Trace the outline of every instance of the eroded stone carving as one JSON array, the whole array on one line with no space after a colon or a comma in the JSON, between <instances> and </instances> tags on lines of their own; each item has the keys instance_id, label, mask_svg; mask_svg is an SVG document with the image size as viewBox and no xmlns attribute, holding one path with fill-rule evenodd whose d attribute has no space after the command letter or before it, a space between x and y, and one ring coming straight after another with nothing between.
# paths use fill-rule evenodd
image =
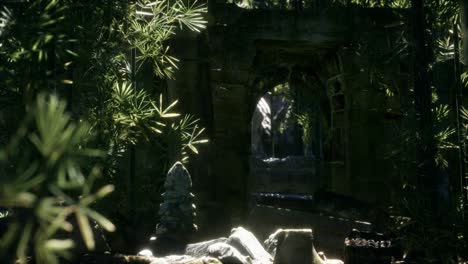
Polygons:
<instances>
[{"instance_id":1,"label":"eroded stone carving","mask_svg":"<svg viewBox=\"0 0 468 264\"><path fill-rule=\"evenodd\" d=\"M172 232L182 233L191 233L196 231L197 227L194 222L196 206L192 203L194 195L190 192L191 190L192 183L190 175L186 168L180 162L176 162L171 168L167 174L164 185L165 191L162 195L163 197L163 201L160 205L159 213L160 217L160 222L156 228L156 235L159 236Z\"/></svg>"},{"instance_id":2,"label":"eroded stone carving","mask_svg":"<svg viewBox=\"0 0 468 264\"><path fill-rule=\"evenodd\" d=\"M180 162L176 162L168 171L164 185L165 191L162 195L163 199L159 210L160 220L156 227L155 237L151 237L150 243L147 247L146 251L140 251L139 255L149 255L162 256L174 254L182 254L188 242L191 238L194 232L198 229L194 222L196 206L192 203L194 196L191 192L192 183L190 175L186 168Z\"/></svg>"}]
</instances>

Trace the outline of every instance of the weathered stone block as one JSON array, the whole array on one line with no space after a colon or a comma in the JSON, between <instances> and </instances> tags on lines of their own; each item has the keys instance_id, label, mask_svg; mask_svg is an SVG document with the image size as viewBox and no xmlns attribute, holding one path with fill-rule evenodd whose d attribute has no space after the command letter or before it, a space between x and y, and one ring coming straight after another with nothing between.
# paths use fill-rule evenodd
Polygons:
<instances>
[{"instance_id":1,"label":"weathered stone block","mask_svg":"<svg viewBox=\"0 0 468 264\"><path fill-rule=\"evenodd\" d=\"M219 243L225 243L227 242L227 238L222 237L222 238L215 239L187 245L185 251L185 255L189 255L195 257L197 257L206 256L208 252L208 249L211 245Z\"/></svg>"},{"instance_id":2,"label":"weathered stone block","mask_svg":"<svg viewBox=\"0 0 468 264\"><path fill-rule=\"evenodd\" d=\"M209 256L216 257L224 263L235 264L251 264L252 260L248 256L244 256L235 248L225 243L215 243L208 247L208 252Z\"/></svg>"},{"instance_id":3,"label":"weathered stone block","mask_svg":"<svg viewBox=\"0 0 468 264\"><path fill-rule=\"evenodd\" d=\"M342 264L342 261L333 259L327 260L324 254L322 253L323 257L319 256L315 249L313 242L312 229L279 229L265 241L265 244L270 253L274 254L274 260L273 264L287 264L291 263L300 264Z\"/></svg>"},{"instance_id":4,"label":"weathered stone block","mask_svg":"<svg viewBox=\"0 0 468 264\"><path fill-rule=\"evenodd\" d=\"M287 264L291 263L300 264L308 264L312 263L317 264L321 264L324 262L319 258L314 260L313 248L313 244L312 229L280 229L271 235L268 241L270 242L270 249L272 246L272 244L276 244L276 247L274 260L273 264Z\"/></svg>"},{"instance_id":5,"label":"weathered stone block","mask_svg":"<svg viewBox=\"0 0 468 264\"><path fill-rule=\"evenodd\" d=\"M228 244L229 244L237 249L244 255L248 256L256 263L271 263L272 259L271 255L266 251L257 239L252 233L241 227L231 229L233 230L228 240Z\"/></svg>"},{"instance_id":6,"label":"weathered stone block","mask_svg":"<svg viewBox=\"0 0 468 264\"><path fill-rule=\"evenodd\" d=\"M222 264L218 259L209 257L204 257L196 258L189 256L182 255L180 256L175 255L158 258L150 256L144 256L122 255L108 255L88 254L81 257L78 263L83 264L93 264L97 263L104 264Z\"/></svg>"}]
</instances>

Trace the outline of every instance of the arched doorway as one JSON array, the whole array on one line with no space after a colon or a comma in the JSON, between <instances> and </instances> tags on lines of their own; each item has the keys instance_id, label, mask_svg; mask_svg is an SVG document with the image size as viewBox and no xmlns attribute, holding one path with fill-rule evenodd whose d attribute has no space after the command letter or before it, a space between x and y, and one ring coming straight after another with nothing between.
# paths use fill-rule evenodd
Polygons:
<instances>
[{"instance_id":1,"label":"arched doorway","mask_svg":"<svg viewBox=\"0 0 468 264\"><path fill-rule=\"evenodd\" d=\"M330 97L325 86L317 83L307 72L297 71L288 75L287 81L273 87L259 98L252 116L251 127L251 189L253 193L312 194L318 189L327 184L321 168L324 160L329 157L328 150L331 145L330 128L331 114Z\"/></svg>"},{"instance_id":2,"label":"arched doorway","mask_svg":"<svg viewBox=\"0 0 468 264\"><path fill-rule=\"evenodd\" d=\"M251 152L253 157L266 159L271 158L284 158L290 156L304 156L303 143L300 136L303 132L300 126L297 126L294 108L294 101L288 83L284 83L274 87L271 91L266 92L258 101L252 117L251 126Z\"/></svg>"}]
</instances>

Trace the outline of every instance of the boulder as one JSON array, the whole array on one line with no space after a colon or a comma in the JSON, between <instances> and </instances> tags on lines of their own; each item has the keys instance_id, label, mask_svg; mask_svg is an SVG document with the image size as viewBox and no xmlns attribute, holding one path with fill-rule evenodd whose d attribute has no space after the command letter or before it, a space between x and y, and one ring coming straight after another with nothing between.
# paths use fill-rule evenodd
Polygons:
<instances>
[{"instance_id":1,"label":"boulder","mask_svg":"<svg viewBox=\"0 0 468 264\"><path fill-rule=\"evenodd\" d=\"M207 241L192 244L188 244L185 249L185 255L189 255L194 257L198 257L207 256L208 254L208 249L211 245L219 243L226 243L228 239L223 237L221 238L215 239Z\"/></svg>"},{"instance_id":2,"label":"boulder","mask_svg":"<svg viewBox=\"0 0 468 264\"><path fill-rule=\"evenodd\" d=\"M319 257L314 248L313 243L312 229L280 229L269 237L269 241L275 241L271 244L276 244L274 264L287 264L291 263L300 264L324 264L324 261Z\"/></svg>"},{"instance_id":3,"label":"boulder","mask_svg":"<svg viewBox=\"0 0 468 264\"><path fill-rule=\"evenodd\" d=\"M253 234L242 227L233 228L227 242L230 245L234 247L242 254L248 256L252 259L254 263L272 263L273 259L271 255L265 250L261 244Z\"/></svg>"},{"instance_id":4,"label":"boulder","mask_svg":"<svg viewBox=\"0 0 468 264\"><path fill-rule=\"evenodd\" d=\"M153 252L149 249L144 249L140 251L139 251L137 255L137 256L148 257L152 257L154 256Z\"/></svg>"},{"instance_id":5,"label":"boulder","mask_svg":"<svg viewBox=\"0 0 468 264\"><path fill-rule=\"evenodd\" d=\"M163 258L164 262L165 261L169 264L222 264L218 259L210 257L204 257L196 258L191 256L181 255L183 256L179 256L173 255L175 256L168 256ZM149 263L152 264L158 264L156 263Z\"/></svg>"},{"instance_id":6,"label":"boulder","mask_svg":"<svg viewBox=\"0 0 468 264\"><path fill-rule=\"evenodd\" d=\"M274 258L276 254L276 250L278 245L278 241L279 233L283 232L283 229L278 229L273 233L264 241L264 245L267 252Z\"/></svg>"},{"instance_id":7,"label":"boulder","mask_svg":"<svg viewBox=\"0 0 468 264\"><path fill-rule=\"evenodd\" d=\"M222 264L218 259L209 257L203 257L197 258L189 256L179 255L173 255L160 258L143 256L124 255L96 254L86 254L81 257L77 263L82 264L143 264Z\"/></svg>"},{"instance_id":8,"label":"boulder","mask_svg":"<svg viewBox=\"0 0 468 264\"><path fill-rule=\"evenodd\" d=\"M332 260L334 259L327 260L325 256L321 257L319 255L316 251L313 244L313 235L311 229L278 229L277 231L270 235L268 239L264 241L268 252L274 255L274 264L288 264L292 263L297 264L342 264L341 260Z\"/></svg>"},{"instance_id":9,"label":"boulder","mask_svg":"<svg viewBox=\"0 0 468 264\"><path fill-rule=\"evenodd\" d=\"M223 264L252 264L252 260L247 256L243 256L238 250L231 246L225 243L217 243L210 245L208 248L208 252L209 256L215 257L220 260Z\"/></svg>"},{"instance_id":10,"label":"boulder","mask_svg":"<svg viewBox=\"0 0 468 264\"><path fill-rule=\"evenodd\" d=\"M187 245L185 251L185 255L189 255L193 257L200 257L207 256L214 257L218 259L223 263L236 264L252 264L250 257L242 255L237 249L226 243L229 240L226 238L219 238L211 240Z\"/></svg>"}]
</instances>

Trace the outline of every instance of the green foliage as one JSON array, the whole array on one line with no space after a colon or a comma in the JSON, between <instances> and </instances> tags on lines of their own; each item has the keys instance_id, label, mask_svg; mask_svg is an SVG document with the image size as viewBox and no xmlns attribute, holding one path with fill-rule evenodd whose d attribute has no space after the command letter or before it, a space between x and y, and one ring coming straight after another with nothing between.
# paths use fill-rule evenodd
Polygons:
<instances>
[{"instance_id":1,"label":"green foliage","mask_svg":"<svg viewBox=\"0 0 468 264\"><path fill-rule=\"evenodd\" d=\"M408 25L402 23L392 28L396 33L389 34L386 41L382 43L384 47L377 45L371 45L367 42L359 45L355 48L358 56L363 56L362 69L355 76L366 75L372 87L385 93L390 110L403 112L409 122L416 117L411 107L403 107L401 102L406 99L401 97L406 84L398 81L404 75L409 75L401 70L402 61L409 60L411 52L411 43L408 34ZM454 53L453 34L452 29L457 17L458 5L452 1L428 1L424 3L427 8L426 21L432 33L428 39L430 50L429 64L431 69L435 63L452 59ZM447 169L448 161L444 158L447 149L458 147L452 143L455 130L448 121L451 115L449 106L439 103L437 92L433 91L433 107L435 138L437 150L435 159L439 168ZM409 8L411 3L406 0L399 1L373 0L352 0L351 3L361 6L372 7ZM409 135L417 131L410 132L409 130L416 129L406 122L398 129L405 140L398 140L397 145L403 142L410 142L409 137L416 141L419 135ZM412 152L407 150L409 145L405 143L399 147L394 145L390 156L404 162L415 163L405 158L395 156L394 154L402 155Z\"/></svg>"},{"instance_id":2,"label":"green foliage","mask_svg":"<svg viewBox=\"0 0 468 264\"><path fill-rule=\"evenodd\" d=\"M331 110L328 105L324 105L324 101L329 101L333 92L327 81L331 82L337 78L333 77L325 81L316 78L307 74L300 74L300 76L296 76L299 80L301 87L295 91L286 83L275 86L270 96L275 100L281 100L280 108L274 110L273 116L272 129L275 135L284 135L288 129L298 125L302 131L301 136L304 154L308 156L312 150L316 155L322 155L320 146L328 144L331 138L330 122L331 116ZM329 152L332 150L328 149L324 152Z\"/></svg>"},{"instance_id":3,"label":"green foliage","mask_svg":"<svg viewBox=\"0 0 468 264\"><path fill-rule=\"evenodd\" d=\"M0 85L2 92L9 94L10 98L14 95L28 103L33 103L33 95L42 89L49 89L69 83L66 73L67 69L66 62L71 60L77 55L69 48L76 40L67 35L66 28L60 25L65 22L65 17L68 7L59 1L45 0L38 0L29 4L19 3L1 6L0 21L2 21L0 28L0 58L2 62L0 69L3 79ZM49 69L53 64L54 70Z\"/></svg>"},{"instance_id":4,"label":"green foliage","mask_svg":"<svg viewBox=\"0 0 468 264\"><path fill-rule=\"evenodd\" d=\"M8 144L4 152L5 164L2 169L8 172L8 202L23 192L36 194L35 202L44 196L49 202L42 207L51 212L46 215L35 215L32 208L25 208L30 220L10 228L4 247L8 252L18 249L19 255L34 254L39 260L48 259L43 263L51 263L71 246L71 241L51 241L52 248L35 247L26 249L25 242L14 244L18 237L25 237L24 242L42 236L36 243L42 246L58 232L56 226L64 226L68 230L72 227L65 218L72 215L76 217L87 246L92 248L88 217L92 218L109 229L113 229L110 223L89 208L90 203L109 191L111 186L96 194L91 194L92 183L101 184L114 183L119 193L117 203L122 203L127 199L125 185L120 171L122 158L127 155L129 147L144 143L155 147L156 164L151 176L146 175L145 183L157 184L165 172L164 163L173 158L181 158L188 162L189 153L198 153L197 145L208 142L202 138L203 130L196 119L175 112L176 101L163 104L163 78L171 78L176 67L177 59L170 55L169 40L184 28L195 31L203 29L206 23L202 17L207 8L194 2L178 0L173 2L140 0L136 1L110 1L38 0L26 2L0 3L0 132L0 145ZM24 218L17 216L18 207L8 217L16 220ZM66 213L57 215L58 203L64 208ZM21 116L25 116L24 124L18 128L17 123ZM135 67L130 53L132 49L135 54ZM57 95L48 99L40 93ZM173 149L175 157L169 157L169 148ZM101 166L92 166L97 158ZM63 102L59 97L67 99L67 107ZM114 205L108 213L118 209ZM48 173L37 174L44 169ZM76 198L82 192L82 199ZM30 232L22 235L22 230ZM104 177L96 179L101 173ZM57 187L50 189L51 184Z\"/></svg>"},{"instance_id":5,"label":"green foliage","mask_svg":"<svg viewBox=\"0 0 468 264\"><path fill-rule=\"evenodd\" d=\"M162 77L172 77L176 65L177 59L173 57L169 54L169 46L167 46L167 40L174 35L178 25L181 29L183 26L193 31L199 32L199 30L205 28L207 22L202 18L201 14L207 11L205 6L196 4L196 2L188 3L184 1L176 1L172 4L160 0L154 1L144 0L140 0L132 7L129 19L130 25L119 24L118 28L124 39L128 40L130 47L137 49L137 57L138 69L146 62L151 62L155 74Z\"/></svg>"},{"instance_id":6,"label":"green foliage","mask_svg":"<svg viewBox=\"0 0 468 264\"><path fill-rule=\"evenodd\" d=\"M11 213L7 210L3 210L5 211L0 211L0 219L3 218L5 218L9 216L10 214Z\"/></svg>"},{"instance_id":7,"label":"green foliage","mask_svg":"<svg viewBox=\"0 0 468 264\"><path fill-rule=\"evenodd\" d=\"M177 101L168 102L163 94L163 78L172 78L177 64L177 59L170 55L169 41L182 27L191 30L198 31L204 28L206 22L202 19L207 7L195 3L180 0L170 3L163 1L137 1L122 7L125 12L117 17L89 24L86 37L81 37L80 42L86 43L79 55L80 65L85 65L84 73L79 81L73 83L80 92L73 100L73 111L91 124L92 129L98 136L92 145L107 150L104 168L105 178L115 184L117 189L112 198L120 207L101 205L102 209L118 217L118 226L128 226L132 218L157 219L153 212L156 212L160 197L158 193L169 164L178 159L188 162L190 153L198 153L197 146L207 141L199 138L203 132L197 121L188 126L179 126L188 116L176 112ZM132 146L145 156L137 155L135 184L143 187L131 191L124 180L129 150ZM134 193L136 199L141 200L134 209L129 207L127 190ZM105 23L100 32L93 34L95 25ZM113 14L113 6L104 6L105 13ZM138 226L145 229L154 227ZM134 57L128 53L131 49ZM144 230L148 234L153 230ZM98 41L99 45L94 44L94 40ZM99 20L99 15L93 18ZM93 51L88 56L87 51Z\"/></svg>"},{"instance_id":8,"label":"green foliage","mask_svg":"<svg viewBox=\"0 0 468 264\"><path fill-rule=\"evenodd\" d=\"M370 8L410 8L410 0L333 0L329 1L311 0L299 0L299 4L298 8L322 8L327 7L331 5L340 6L344 6L355 5L362 6ZM246 0L232 1L232 0L228 2L233 2L242 8L253 9L259 8L264 9L292 9L296 8L297 3L293 0Z\"/></svg>"},{"instance_id":9,"label":"green foliage","mask_svg":"<svg viewBox=\"0 0 468 264\"><path fill-rule=\"evenodd\" d=\"M410 253L412 258L416 258L417 263L438 263L451 264L460 263L457 258L467 258L466 253L468 249L468 244L466 238L468 231L463 219L460 217L462 201L457 201L452 205L446 205L445 213L442 218L438 218L439 223L433 223L435 211L424 209L427 208L417 196L407 195L402 202L402 207L406 212L405 216L394 217L395 223L395 230L393 230L400 238L406 254Z\"/></svg>"},{"instance_id":10,"label":"green foliage","mask_svg":"<svg viewBox=\"0 0 468 264\"><path fill-rule=\"evenodd\" d=\"M462 211L464 206L461 196L451 199L438 195L448 200L439 200L437 205L432 205L428 208L425 197L421 197L418 184L404 176L401 199L393 211L394 219L393 231L398 235L406 252L417 258L418 263L458 263L457 256L463 257L468 248L467 237L468 231L462 217ZM433 93L433 101L435 105L433 109L435 130L435 138L437 150L435 158L439 173L445 171L450 164L447 158L448 151L459 147L454 141L455 130L450 121L450 111L448 106L438 102L437 94ZM397 152L401 159L399 165L413 168L418 165L412 152L407 149L414 149L415 135L407 130L403 130L401 139L405 147ZM438 174L438 177L446 176ZM408 172L408 169L402 171Z\"/></svg>"},{"instance_id":11,"label":"green foliage","mask_svg":"<svg viewBox=\"0 0 468 264\"><path fill-rule=\"evenodd\" d=\"M153 85L136 82L149 67L158 78L170 78L176 68L177 59L169 54L168 40L175 34L178 27L184 26L191 30L198 31L204 28L206 22L202 19L202 15L206 10L205 6L179 1L169 4L165 1L155 1L141 0L126 7L127 13L121 20L113 20L108 26L114 31L104 32L112 36L109 42L104 41L88 63L91 67L87 70L85 76L97 81L97 92L92 90L80 97L75 108L90 120L94 131L102 134L100 144L110 147L110 154L118 156L131 144L135 145L140 138L150 142L161 133L169 121L177 118L181 114L170 112L177 102L173 102L164 108L162 104L163 95L159 93L159 104L154 98ZM135 68L131 67L131 59L127 54L130 49L135 49ZM179 137L186 137L182 133Z\"/></svg>"},{"instance_id":12,"label":"green foliage","mask_svg":"<svg viewBox=\"0 0 468 264\"><path fill-rule=\"evenodd\" d=\"M311 143L312 139L312 131L314 124L315 119L312 117L311 113L307 112L305 112L305 113L297 115L297 120L298 124L302 127L302 140L304 145L304 149L307 150L309 147Z\"/></svg>"},{"instance_id":13,"label":"green foliage","mask_svg":"<svg viewBox=\"0 0 468 264\"><path fill-rule=\"evenodd\" d=\"M450 111L449 106L444 104L439 104L434 107L433 111L435 122L435 132L434 139L435 137L437 151L435 156L436 164L439 168L446 169L448 168L448 162L446 158L445 151L451 149L459 147L454 143L454 136L456 131L454 127L449 123Z\"/></svg>"},{"instance_id":14,"label":"green foliage","mask_svg":"<svg viewBox=\"0 0 468 264\"><path fill-rule=\"evenodd\" d=\"M208 140L201 138L204 131L204 128L199 127L198 122L199 120L190 115L187 115L177 120L170 125L170 129L165 134L168 142L174 142L171 146L176 146L175 153L170 153L170 156L173 161L178 161L187 162L189 157L187 151L189 150L195 154L198 154L197 146L208 142Z\"/></svg>"},{"instance_id":15,"label":"green foliage","mask_svg":"<svg viewBox=\"0 0 468 264\"><path fill-rule=\"evenodd\" d=\"M87 118L93 125L92 130L101 133L102 137L110 147L108 154L108 168L116 167L119 158L127 149L130 145L134 145L141 141L153 143L162 148L169 155L171 160L179 160L188 161L188 155L186 149L190 149L193 153L198 154L196 145L208 142L200 137L204 130L197 125L198 120L194 119L189 115L182 116L178 113L172 111L176 105L177 100L165 107L163 100L163 95L161 94L158 101L151 98L145 90L137 90L133 88L131 84L124 82L120 84L116 83L113 88L109 98L102 103L99 107L91 108ZM162 144L168 145L177 153L170 153Z\"/></svg>"},{"instance_id":16,"label":"green foliage","mask_svg":"<svg viewBox=\"0 0 468 264\"><path fill-rule=\"evenodd\" d=\"M414 106L415 102L404 97L415 95L413 89L406 92L408 83L398 80L412 78L406 69L412 66L403 62L409 61L413 46L410 34L410 25L403 23L391 28L392 32L384 43L379 37L373 42L363 41L351 48L362 58L362 67L360 72L355 72L353 77L366 78L373 88L382 91L386 98L386 102L390 111L401 113L400 118L391 121L392 141L388 147L387 158L393 165L395 176L400 175L402 188L395 202L396 211L390 213L397 215L394 227L396 232L402 239L405 250L424 258L420 263L456 263L456 256L466 251L466 229L463 225L460 208L464 206L458 201L449 202L450 198L444 196L446 186L433 178L433 182L439 184L439 190L430 193L440 199L437 205L428 205L427 192L422 192L417 174L419 167L416 150L416 144L422 137L416 126L417 118ZM429 65L427 70L431 72L436 64L454 59L454 46L453 28L458 19L458 1L443 0L423 1L425 9L426 42L428 49L425 55ZM437 167L436 177L449 177L445 174L455 172L456 165L449 163L448 155L451 151L460 147L455 141L454 114L450 111L451 107L440 102L438 93L449 88L433 87L433 95L432 110L434 126L433 135L436 145L435 159ZM348 3L368 8L384 7L401 8L411 8L411 1L361 0L335 1L335 2ZM395 15L401 15L402 11L396 10ZM436 85L429 80L431 86Z\"/></svg>"},{"instance_id":17,"label":"green foliage","mask_svg":"<svg viewBox=\"0 0 468 264\"><path fill-rule=\"evenodd\" d=\"M349 0L351 1L343 0L334 0L334 2L344 4L353 4L361 6L369 7L374 8L378 7L397 8L409 8L410 4L410 0Z\"/></svg>"},{"instance_id":18,"label":"green foliage","mask_svg":"<svg viewBox=\"0 0 468 264\"><path fill-rule=\"evenodd\" d=\"M8 145L1 149L0 156L2 173L0 189L0 206L11 209L14 213L9 216L9 229L2 237L0 245L0 257L5 260L15 255L21 263L26 263L28 254L33 254L37 263L59 263L59 257L70 257L69 250L74 246L74 241L69 239L61 239L56 236L60 231L71 232L73 228L79 228L86 244L89 249L94 249L94 240L89 219L97 222L108 231L116 229L112 223L100 214L92 209L91 205L97 200L102 198L114 190L112 185L105 186L96 191L92 189L93 182L100 174L100 167L89 160L104 156L102 152L85 146L89 136L89 128L83 123L72 122L69 115L65 113L65 103L54 96L46 96L40 93L35 103L28 112L20 127ZM74 227L69 221L71 217L77 217L78 227Z\"/></svg>"}]
</instances>

